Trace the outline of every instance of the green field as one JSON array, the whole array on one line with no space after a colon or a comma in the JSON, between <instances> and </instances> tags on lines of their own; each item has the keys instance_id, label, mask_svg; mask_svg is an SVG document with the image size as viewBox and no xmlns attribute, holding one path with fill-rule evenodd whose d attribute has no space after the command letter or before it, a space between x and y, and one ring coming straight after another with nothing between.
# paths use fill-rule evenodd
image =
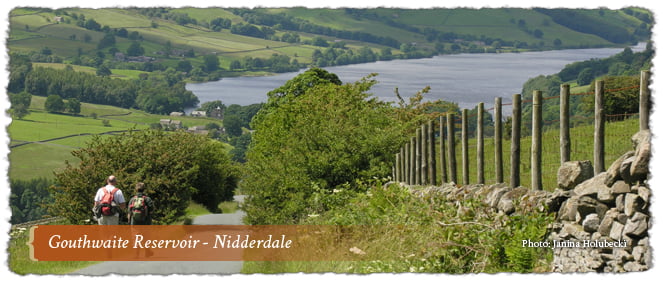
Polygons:
<instances>
[{"instance_id":1,"label":"green field","mask_svg":"<svg viewBox=\"0 0 663 282\"><path fill-rule=\"evenodd\" d=\"M324 47L284 42L233 34L227 28L216 32L208 28L208 23L215 18L229 19L233 25L248 23L246 19L232 13L229 8L184 8L169 9L168 14L185 14L196 23L181 24L160 17L149 17L140 13L138 9L107 8L101 9L69 8L57 10L33 8L16 8L10 12L10 30L7 45L11 51L24 52L39 52L46 47L66 61L76 58L80 49L84 55L94 55L97 51L97 45L106 33L86 29L77 25L73 14L85 16L110 29L124 28L129 32L138 32L142 38L140 42L147 56L156 56L163 65L174 66L180 58L154 55L169 41L174 49L187 50L193 49L197 56L213 53L220 57L221 67L228 68L230 61L246 57L269 58L274 54L287 55L304 64L312 63L311 56L314 50L324 50ZM554 40L561 40L561 45L555 48L569 48L616 45L596 35L575 31L555 23L550 17L531 9L508 8L490 9L440 9L402 9L378 8L363 10L363 16L358 16L343 9L312 9L300 7L287 8L257 8L256 12L274 15L283 15L321 27L350 32L361 32L375 36L392 38L401 43L416 43L418 50L432 50L435 46L435 41L427 41L424 30L428 29L463 36L462 43L467 44L488 38L511 42L524 42L531 46L553 48ZM599 22L611 22L618 23L631 33L644 23L637 18L627 14L622 10L576 10ZM385 46L372 43L284 29L274 26L262 26L258 24L259 28L271 27L278 36L288 32L296 32L303 41L320 36L331 42L338 40L346 42L346 48L357 50L367 45L377 52ZM116 47L122 52L130 45L131 40L116 36ZM113 74L120 77L134 78L140 73L114 70ZM59 23L54 19L59 15L66 20ZM392 54L400 54L399 48L392 48ZM535 30L542 32L542 36L533 36ZM631 9L640 13L650 13L641 9ZM192 59L195 65L202 65L197 59ZM514 48L509 45L501 48Z\"/></svg>"},{"instance_id":2,"label":"green field","mask_svg":"<svg viewBox=\"0 0 663 282\"><path fill-rule=\"evenodd\" d=\"M138 130L149 128L150 124L157 123L163 118L172 119L170 117L145 113L141 111L125 109L109 106L82 103L81 112L79 116L49 113L44 111L44 105L45 97L33 96L29 114L22 120L13 120L7 130L12 146L28 142L37 142L54 138L71 136L63 139L28 144L11 148L9 158L10 163L9 174L9 179L29 179L39 177L53 178L53 170L64 168L66 160L74 164L79 160L70 155L72 151L85 146L96 135L114 131ZM199 118L186 116L175 118L182 121L183 125L188 127L207 124L213 122L221 125L222 121L210 118ZM108 120L111 126L104 126L102 120ZM93 113L97 115L97 119L90 117Z\"/></svg>"}]
</instances>

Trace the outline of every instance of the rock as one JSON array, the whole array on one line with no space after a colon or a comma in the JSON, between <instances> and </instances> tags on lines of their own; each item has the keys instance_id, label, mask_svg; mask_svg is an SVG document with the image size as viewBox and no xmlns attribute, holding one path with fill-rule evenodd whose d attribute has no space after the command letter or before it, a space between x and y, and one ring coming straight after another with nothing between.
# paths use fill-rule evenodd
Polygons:
<instances>
[{"instance_id":1,"label":"rock","mask_svg":"<svg viewBox=\"0 0 663 282\"><path fill-rule=\"evenodd\" d=\"M634 258L634 261L640 263L645 263L645 256L647 248L643 246L635 246L633 249L632 254Z\"/></svg>"},{"instance_id":2,"label":"rock","mask_svg":"<svg viewBox=\"0 0 663 282\"><path fill-rule=\"evenodd\" d=\"M529 189L524 187L517 187L503 194L499 201L497 205L498 210L503 212L508 215L516 211L514 200L520 198L529 192Z\"/></svg>"},{"instance_id":3,"label":"rock","mask_svg":"<svg viewBox=\"0 0 663 282\"><path fill-rule=\"evenodd\" d=\"M621 194L617 196L615 200L615 206L618 211L623 212L624 210L624 194Z\"/></svg>"},{"instance_id":4,"label":"rock","mask_svg":"<svg viewBox=\"0 0 663 282\"><path fill-rule=\"evenodd\" d=\"M498 188L489 193L486 198L486 203L493 208L497 208L499 201L501 197L512 189L512 188L508 187L504 187L502 188Z\"/></svg>"},{"instance_id":5,"label":"rock","mask_svg":"<svg viewBox=\"0 0 663 282\"><path fill-rule=\"evenodd\" d=\"M582 226L577 224L565 224L559 234L560 238L568 239L587 240L591 238L591 234L587 232L584 231Z\"/></svg>"},{"instance_id":6,"label":"rock","mask_svg":"<svg viewBox=\"0 0 663 282\"><path fill-rule=\"evenodd\" d=\"M608 176L605 183L607 186L611 186L615 181L622 180L622 177L620 172L620 168L622 164L626 159L634 156L635 152L636 151L630 151L623 155L614 162L611 165L606 172L607 172Z\"/></svg>"},{"instance_id":7,"label":"rock","mask_svg":"<svg viewBox=\"0 0 663 282\"><path fill-rule=\"evenodd\" d=\"M563 203L568 199L575 195L572 190L555 189L551 195L546 199L545 204L549 211L558 211Z\"/></svg>"},{"instance_id":8,"label":"rock","mask_svg":"<svg viewBox=\"0 0 663 282\"><path fill-rule=\"evenodd\" d=\"M599 226L601 222L598 215L595 213L593 213L586 216L582 223L583 230L591 233L598 230Z\"/></svg>"},{"instance_id":9,"label":"rock","mask_svg":"<svg viewBox=\"0 0 663 282\"><path fill-rule=\"evenodd\" d=\"M602 220L597 230L601 235L605 236L609 236L610 234L613 222L615 222L616 218L616 212L612 212L612 210L611 210L606 213L606 214Z\"/></svg>"},{"instance_id":10,"label":"rock","mask_svg":"<svg viewBox=\"0 0 663 282\"><path fill-rule=\"evenodd\" d=\"M603 218L605 214L609 209L608 206L598 201L593 198L587 196L579 197L578 203L577 210L583 220L587 215L594 213L598 214L599 218Z\"/></svg>"},{"instance_id":11,"label":"rock","mask_svg":"<svg viewBox=\"0 0 663 282\"><path fill-rule=\"evenodd\" d=\"M648 130L642 130L635 134L632 138L633 143L636 144L635 159L631 165L630 169L630 173L634 180L643 180L647 179L649 172L649 162L651 154L651 132Z\"/></svg>"},{"instance_id":12,"label":"rock","mask_svg":"<svg viewBox=\"0 0 663 282\"><path fill-rule=\"evenodd\" d=\"M566 221L575 221L578 205L578 197L572 197L570 198L564 202L562 204L557 215L559 220Z\"/></svg>"},{"instance_id":13,"label":"rock","mask_svg":"<svg viewBox=\"0 0 663 282\"><path fill-rule=\"evenodd\" d=\"M646 266L640 264L632 261L630 261L624 264L624 270L628 272L636 272L643 271L647 269Z\"/></svg>"},{"instance_id":14,"label":"rock","mask_svg":"<svg viewBox=\"0 0 663 282\"><path fill-rule=\"evenodd\" d=\"M602 202L605 203L609 204L613 203L615 199L615 195L612 191L612 188L609 187L604 185L602 185L598 187L597 195L597 199Z\"/></svg>"},{"instance_id":15,"label":"rock","mask_svg":"<svg viewBox=\"0 0 663 282\"><path fill-rule=\"evenodd\" d=\"M622 238L622 234L624 227L624 225L616 221L612 223L611 229L609 233L609 237L615 240L621 240Z\"/></svg>"},{"instance_id":16,"label":"rock","mask_svg":"<svg viewBox=\"0 0 663 282\"><path fill-rule=\"evenodd\" d=\"M619 171L621 177L625 182L629 183L633 183L636 181L635 180L631 175L630 171L632 163L635 161L635 155L624 160L620 166Z\"/></svg>"},{"instance_id":17,"label":"rock","mask_svg":"<svg viewBox=\"0 0 663 282\"><path fill-rule=\"evenodd\" d=\"M641 198L642 198L646 205L650 203L651 191L648 187L643 186L639 186L638 188L638 192L637 192L640 197Z\"/></svg>"},{"instance_id":18,"label":"rock","mask_svg":"<svg viewBox=\"0 0 663 282\"><path fill-rule=\"evenodd\" d=\"M625 194L624 207L624 213L629 217L633 216L636 212L642 212L645 205L644 201L639 195L631 193L627 193L629 194Z\"/></svg>"},{"instance_id":19,"label":"rock","mask_svg":"<svg viewBox=\"0 0 663 282\"><path fill-rule=\"evenodd\" d=\"M640 212L636 212L632 217L628 219L623 231L625 235L634 238L641 238L647 234L648 227L648 216Z\"/></svg>"},{"instance_id":20,"label":"rock","mask_svg":"<svg viewBox=\"0 0 663 282\"><path fill-rule=\"evenodd\" d=\"M629 184L622 180L618 180L620 181L617 181L612 185L611 186L612 193L617 194L622 194L629 193L631 190L631 188Z\"/></svg>"},{"instance_id":21,"label":"rock","mask_svg":"<svg viewBox=\"0 0 663 282\"><path fill-rule=\"evenodd\" d=\"M579 184L593 176L593 168L591 162L587 160L583 161L571 161L563 163L558 170L557 179L558 187L564 190L570 190Z\"/></svg>"},{"instance_id":22,"label":"rock","mask_svg":"<svg viewBox=\"0 0 663 282\"><path fill-rule=\"evenodd\" d=\"M606 172L603 172L598 175L579 184L573 189L576 195L581 196L596 196L600 188L606 187L605 183L608 176Z\"/></svg>"}]
</instances>

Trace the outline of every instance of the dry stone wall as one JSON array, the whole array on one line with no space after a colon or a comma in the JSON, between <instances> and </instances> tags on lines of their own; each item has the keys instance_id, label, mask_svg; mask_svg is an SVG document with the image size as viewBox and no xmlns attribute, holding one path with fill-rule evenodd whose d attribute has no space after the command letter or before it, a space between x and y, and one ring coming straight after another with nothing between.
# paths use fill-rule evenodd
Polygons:
<instances>
[{"instance_id":1,"label":"dry stone wall","mask_svg":"<svg viewBox=\"0 0 663 282\"><path fill-rule=\"evenodd\" d=\"M649 210L652 194L647 182L649 171L649 160L651 153L651 132L641 131L632 137L634 150L626 153L613 163L607 171L595 175L590 161L575 161L564 163L558 170L558 187L554 192L537 191L524 187L511 188L505 183L485 186L481 184L458 187L454 183L417 189L412 191L419 196L432 196L454 201L478 197L493 209L496 214L510 215L514 213L543 212L556 212L556 220L549 228L549 235L547 240L553 248L554 256L551 272L625 272L649 270L652 266L652 257L648 233L652 222Z\"/></svg>"}]
</instances>

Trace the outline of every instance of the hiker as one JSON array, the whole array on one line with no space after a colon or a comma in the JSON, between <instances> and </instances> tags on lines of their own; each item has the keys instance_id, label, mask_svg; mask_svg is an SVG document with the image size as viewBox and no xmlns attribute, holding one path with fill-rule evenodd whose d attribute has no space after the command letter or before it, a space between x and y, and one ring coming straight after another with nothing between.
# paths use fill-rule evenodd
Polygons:
<instances>
[{"instance_id":1,"label":"hiker","mask_svg":"<svg viewBox=\"0 0 663 282\"><path fill-rule=\"evenodd\" d=\"M145 184L141 182L136 184L135 189L136 194L130 199L129 204L127 217L130 224L133 225L151 225L152 218L151 213L153 209L153 203L152 199L148 196L144 195Z\"/></svg>"},{"instance_id":2,"label":"hiker","mask_svg":"<svg viewBox=\"0 0 663 282\"><path fill-rule=\"evenodd\" d=\"M117 183L117 180L115 176L111 175L106 179L107 185L98 189L94 199L95 203L93 209L99 225L119 225L119 213L126 208L126 203L122 191L116 187Z\"/></svg>"}]
</instances>

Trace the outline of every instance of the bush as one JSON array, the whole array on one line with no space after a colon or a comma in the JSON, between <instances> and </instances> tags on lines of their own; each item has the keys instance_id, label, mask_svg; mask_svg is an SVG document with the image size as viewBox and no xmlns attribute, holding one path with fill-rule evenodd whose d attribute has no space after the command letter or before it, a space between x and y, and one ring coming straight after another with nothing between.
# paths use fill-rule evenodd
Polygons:
<instances>
[{"instance_id":1,"label":"bush","mask_svg":"<svg viewBox=\"0 0 663 282\"><path fill-rule=\"evenodd\" d=\"M122 189L126 199L133 193L135 182L144 182L147 186L146 194L154 199L156 208L152 211L157 224L168 224L174 222L185 214L185 210L191 200L197 201L212 211L216 210L219 203L232 198L237 181L237 169L231 162L221 143L207 139L206 137L182 132L169 133L161 131L150 130L138 132L134 131L114 137L94 137L87 147L73 152L74 156L80 159L80 164L75 166L67 162L64 170L55 174L56 184L50 188L55 201L48 207L51 214L65 217L73 223L80 223L90 218L93 198L98 188L104 185L104 179L109 175L115 175L119 181L118 187Z\"/></svg>"}]
</instances>

